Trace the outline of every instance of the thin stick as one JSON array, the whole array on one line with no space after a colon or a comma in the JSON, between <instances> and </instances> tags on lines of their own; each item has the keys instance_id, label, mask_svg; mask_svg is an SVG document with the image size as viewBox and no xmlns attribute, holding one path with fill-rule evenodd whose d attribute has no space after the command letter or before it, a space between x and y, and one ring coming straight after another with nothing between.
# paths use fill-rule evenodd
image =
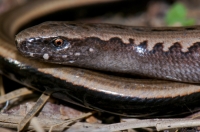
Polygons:
<instances>
[{"instance_id":1,"label":"thin stick","mask_svg":"<svg viewBox=\"0 0 200 132\"><path fill-rule=\"evenodd\" d=\"M200 126L200 120L196 120L188 119L190 120L185 119L187 120L174 121L176 120L169 121L168 119L168 121L164 121L157 124L156 125L157 132L158 131L169 129L178 128L195 127Z\"/></svg>"},{"instance_id":2,"label":"thin stick","mask_svg":"<svg viewBox=\"0 0 200 132\"><path fill-rule=\"evenodd\" d=\"M141 128L154 127L158 130L157 131L165 130L167 129L167 130L175 128L180 128L193 127L200 126L200 119L194 119L196 120L188 119L147 119L145 120L139 120L127 122L117 123L108 125L104 125L84 123L79 123L80 125L79 126L85 129L88 128L88 130L92 129L99 130L103 129L111 131L118 131L130 129L137 128Z\"/></svg>"},{"instance_id":3,"label":"thin stick","mask_svg":"<svg viewBox=\"0 0 200 132\"><path fill-rule=\"evenodd\" d=\"M157 131L165 130L167 129L178 128L193 127L200 126L200 119L194 119L196 120L188 119L148 119L144 120L139 120L128 122L118 123L105 126L102 126L106 128L107 128L112 131L127 130L125 129L137 128L154 127L156 127Z\"/></svg>"},{"instance_id":4,"label":"thin stick","mask_svg":"<svg viewBox=\"0 0 200 132\"><path fill-rule=\"evenodd\" d=\"M28 89L24 87L25 88L21 88L13 91L4 95L0 96L0 104L3 103L4 103L9 100L22 96L32 94L33 92L33 91Z\"/></svg>"}]
</instances>

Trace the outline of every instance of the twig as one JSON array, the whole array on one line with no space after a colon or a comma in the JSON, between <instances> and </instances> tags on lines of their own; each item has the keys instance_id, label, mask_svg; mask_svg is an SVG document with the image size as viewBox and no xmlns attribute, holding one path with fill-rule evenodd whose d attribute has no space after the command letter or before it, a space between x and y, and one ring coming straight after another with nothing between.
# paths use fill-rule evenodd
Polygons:
<instances>
[{"instance_id":1,"label":"twig","mask_svg":"<svg viewBox=\"0 0 200 132\"><path fill-rule=\"evenodd\" d=\"M28 88L22 88L18 89L4 95L0 96L0 105L1 103L5 103L5 102L14 98L15 98L26 95L32 94L34 92L31 90L26 89Z\"/></svg>"},{"instance_id":2,"label":"twig","mask_svg":"<svg viewBox=\"0 0 200 132\"><path fill-rule=\"evenodd\" d=\"M84 127L84 129L88 128L88 130L94 129L97 130L101 130L103 129L111 131L117 131L129 129L138 128L154 127L159 131L168 129L179 128L193 127L200 126L200 119L194 119L196 120L188 119L147 119L145 120L139 120L127 122L118 123L107 125L100 125L84 123L81 123L83 129Z\"/></svg>"},{"instance_id":3,"label":"twig","mask_svg":"<svg viewBox=\"0 0 200 132\"><path fill-rule=\"evenodd\" d=\"M166 130L166 129L179 128L191 127L200 126L200 119L193 119L195 120L189 119L148 119L144 120L139 120L128 122L119 123L113 124L106 126L102 126L105 127L112 131L127 130L125 129L137 128L154 127L156 127L157 131Z\"/></svg>"}]
</instances>

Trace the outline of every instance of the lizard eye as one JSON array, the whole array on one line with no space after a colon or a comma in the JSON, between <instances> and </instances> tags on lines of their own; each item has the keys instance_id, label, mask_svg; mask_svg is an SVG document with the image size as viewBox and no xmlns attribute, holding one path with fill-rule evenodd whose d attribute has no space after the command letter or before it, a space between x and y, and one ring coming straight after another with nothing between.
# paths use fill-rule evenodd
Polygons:
<instances>
[{"instance_id":1,"label":"lizard eye","mask_svg":"<svg viewBox=\"0 0 200 132\"><path fill-rule=\"evenodd\" d=\"M55 50L62 50L66 49L70 47L70 43L65 39L61 37L56 37L58 38L55 38L51 40L51 45L53 46L52 49L54 47Z\"/></svg>"},{"instance_id":2,"label":"lizard eye","mask_svg":"<svg viewBox=\"0 0 200 132\"><path fill-rule=\"evenodd\" d=\"M59 38L58 38L54 40L53 43L56 47L59 47L63 45L64 43L63 39Z\"/></svg>"}]
</instances>

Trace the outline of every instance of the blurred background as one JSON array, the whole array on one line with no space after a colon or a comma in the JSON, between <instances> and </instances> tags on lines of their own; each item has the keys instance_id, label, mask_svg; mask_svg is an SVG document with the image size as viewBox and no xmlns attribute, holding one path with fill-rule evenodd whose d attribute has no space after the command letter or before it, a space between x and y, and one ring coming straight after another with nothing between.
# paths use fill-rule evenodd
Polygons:
<instances>
[{"instance_id":1,"label":"blurred background","mask_svg":"<svg viewBox=\"0 0 200 132\"><path fill-rule=\"evenodd\" d=\"M132 1L126 0L115 2L99 5L95 5L88 7L72 9L71 12L72 14L69 13L64 16L60 17L53 17L42 19L45 20L77 20L95 22L99 22L114 23L126 25L147 26L186 26L200 23L200 17L199 12L200 0L189 0L191 1L185 0L139 0L141 1L133 0ZM24 3L31 0L0 0L0 14L16 6L22 5Z\"/></svg>"}]
</instances>

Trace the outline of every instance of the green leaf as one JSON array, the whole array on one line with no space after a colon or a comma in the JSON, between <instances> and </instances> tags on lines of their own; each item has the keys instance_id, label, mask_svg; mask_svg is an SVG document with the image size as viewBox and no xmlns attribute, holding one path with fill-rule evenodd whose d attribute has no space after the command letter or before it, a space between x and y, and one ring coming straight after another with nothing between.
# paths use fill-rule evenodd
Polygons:
<instances>
[{"instance_id":1,"label":"green leaf","mask_svg":"<svg viewBox=\"0 0 200 132\"><path fill-rule=\"evenodd\" d=\"M183 4L179 3L174 3L176 4L173 4L167 13L165 18L165 22L166 22L168 26L172 26L177 23L179 23L183 26L188 26L193 25L195 24L195 20L193 19L186 18L187 13L187 9L186 8Z\"/></svg>"}]
</instances>

